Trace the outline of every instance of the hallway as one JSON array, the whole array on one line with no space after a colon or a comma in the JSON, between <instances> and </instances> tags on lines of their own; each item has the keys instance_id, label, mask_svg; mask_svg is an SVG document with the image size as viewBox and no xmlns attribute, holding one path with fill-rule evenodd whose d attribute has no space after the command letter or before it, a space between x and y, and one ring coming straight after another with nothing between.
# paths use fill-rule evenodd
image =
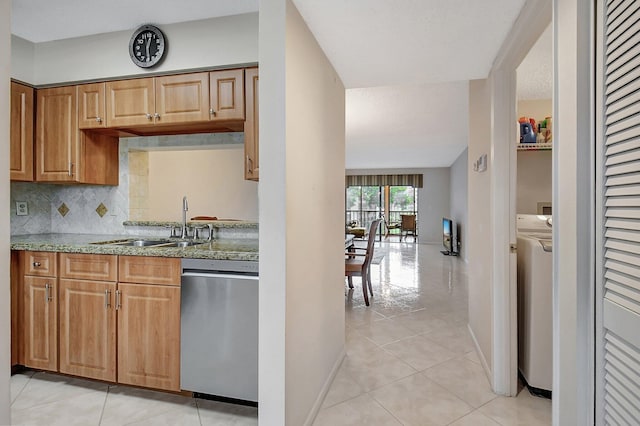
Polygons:
<instances>
[{"instance_id":1,"label":"hallway","mask_svg":"<svg viewBox=\"0 0 640 426\"><path fill-rule=\"evenodd\" d=\"M438 245L383 242L376 246L376 251L386 253L379 265L372 265L373 299L369 309L364 304L359 279L354 279L355 289L348 291L346 302L346 336L347 356L343 362L314 425L475 425L526 425L551 425L551 401L531 396L527 390L522 390L516 398L499 397L491 392L488 381L475 350L467 328L467 265L459 258L443 256Z\"/></svg>"}]
</instances>

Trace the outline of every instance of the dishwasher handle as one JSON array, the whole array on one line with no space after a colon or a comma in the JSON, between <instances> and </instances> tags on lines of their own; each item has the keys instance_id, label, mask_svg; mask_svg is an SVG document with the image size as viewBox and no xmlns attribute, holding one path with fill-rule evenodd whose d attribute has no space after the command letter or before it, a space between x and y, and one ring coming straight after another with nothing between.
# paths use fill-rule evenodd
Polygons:
<instances>
[{"instance_id":1,"label":"dishwasher handle","mask_svg":"<svg viewBox=\"0 0 640 426\"><path fill-rule=\"evenodd\" d=\"M236 279L257 280L260 278L256 275L249 275L233 273L220 273L205 271L185 271L182 273L182 277L200 277L213 278Z\"/></svg>"}]
</instances>

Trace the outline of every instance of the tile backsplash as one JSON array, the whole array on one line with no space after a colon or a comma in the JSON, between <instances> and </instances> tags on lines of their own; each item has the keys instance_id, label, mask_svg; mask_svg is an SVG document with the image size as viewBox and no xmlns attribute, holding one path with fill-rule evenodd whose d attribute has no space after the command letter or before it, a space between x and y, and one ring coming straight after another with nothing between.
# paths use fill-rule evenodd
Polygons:
<instances>
[{"instance_id":1,"label":"tile backsplash","mask_svg":"<svg viewBox=\"0 0 640 426\"><path fill-rule=\"evenodd\" d=\"M119 186L78 185L59 185L24 182L11 182L11 200L10 205L11 235L43 233L74 233L113 234L124 233L123 222L129 218L128 193L129 184L128 171L128 157L129 143L123 137L119 145ZM28 205L28 215L16 216L16 201L26 201ZM96 210L102 203L107 210L102 218Z\"/></svg>"},{"instance_id":2,"label":"tile backsplash","mask_svg":"<svg viewBox=\"0 0 640 426\"><path fill-rule=\"evenodd\" d=\"M216 133L214 134L121 138L119 144L119 186L73 185L59 185L24 182L11 182L10 206L11 228L11 235L46 233L80 233L103 234L125 234L123 222L130 219L130 195L130 179L139 179L138 175L130 177L129 170L130 152L143 151L150 149L184 149L207 146L213 148L231 144L239 144L243 142L244 133ZM23 216L16 215L16 201L28 202L28 214ZM144 206L142 201L134 199L132 209L135 216ZM131 155L131 161L137 161L136 155ZM105 212L102 217L99 212Z\"/></svg>"}]
</instances>

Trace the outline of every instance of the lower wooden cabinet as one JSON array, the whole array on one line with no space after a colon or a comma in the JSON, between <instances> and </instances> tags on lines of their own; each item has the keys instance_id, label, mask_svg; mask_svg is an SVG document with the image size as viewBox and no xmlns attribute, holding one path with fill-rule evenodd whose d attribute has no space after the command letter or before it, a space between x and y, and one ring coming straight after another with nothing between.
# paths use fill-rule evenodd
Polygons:
<instances>
[{"instance_id":1,"label":"lower wooden cabinet","mask_svg":"<svg viewBox=\"0 0 640 426\"><path fill-rule=\"evenodd\" d=\"M23 331L23 325L22 316L24 295L23 297L22 285L23 279L20 264L20 256L18 251L11 251L10 273L11 293L11 367L24 364Z\"/></svg>"},{"instance_id":2,"label":"lower wooden cabinet","mask_svg":"<svg viewBox=\"0 0 640 426\"><path fill-rule=\"evenodd\" d=\"M180 259L128 256L35 252L12 252L12 292L16 289L21 290L21 297L12 298L12 362L39 369L54 371L95 379L175 391L180 391ZM119 268L122 279L136 282L118 282Z\"/></svg>"},{"instance_id":3,"label":"lower wooden cabinet","mask_svg":"<svg viewBox=\"0 0 640 426\"><path fill-rule=\"evenodd\" d=\"M118 382L128 384L176 391L180 391L180 288L168 286L118 283Z\"/></svg>"},{"instance_id":4,"label":"lower wooden cabinet","mask_svg":"<svg viewBox=\"0 0 640 426\"><path fill-rule=\"evenodd\" d=\"M57 302L55 278L48 277L24 276L23 282L24 294L24 366L46 370L57 371L58 352L57 331Z\"/></svg>"},{"instance_id":5,"label":"lower wooden cabinet","mask_svg":"<svg viewBox=\"0 0 640 426\"><path fill-rule=\"evenodd\" d=\"M59 282L59 344L60 372L90 378L116 382L116 312L113 306L116 288L116 283L66 279L61 278Z\"/></svg>"}]
</instances>

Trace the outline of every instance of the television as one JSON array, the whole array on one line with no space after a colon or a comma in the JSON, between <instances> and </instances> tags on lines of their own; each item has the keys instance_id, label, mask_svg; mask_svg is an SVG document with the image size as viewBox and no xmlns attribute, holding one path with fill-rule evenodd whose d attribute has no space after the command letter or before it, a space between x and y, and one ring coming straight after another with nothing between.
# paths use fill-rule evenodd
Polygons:
<instances>
[{"instance_id":1,"label":"television","mask_svg":"<svg viewBox=\"0 0 640 426\"><path fill-rule=\"evenodd\" d=\"M443 241L443 246L446 249L440 252L445 255L458 255L455 251L454 224L452 219L442 217Z\"/></svg>"}]
</instances>

